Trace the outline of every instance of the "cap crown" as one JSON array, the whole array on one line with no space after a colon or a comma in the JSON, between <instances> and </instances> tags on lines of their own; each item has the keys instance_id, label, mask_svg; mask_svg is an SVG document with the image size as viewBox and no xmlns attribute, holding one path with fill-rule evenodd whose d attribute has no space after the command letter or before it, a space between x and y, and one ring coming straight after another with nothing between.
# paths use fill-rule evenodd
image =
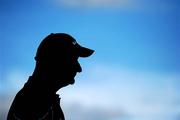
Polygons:
<instances>
[{"instance_id":1,"label":"cap crown","mask_svg":"<svg viewBox=\"0 0 180 120\"><path fill-rule=\"evenodd\" d=\"M63 33L58 33L56 34L51 34L49 35L45 38L43 40L40 44L37 50L36 56L36 60L45 59L58 58L56 57L62 56L69 55L73 53L76 53L76 48L75 50L77 42L76 41L73 37L67 34Z\"/></svg>"}]
</instances>

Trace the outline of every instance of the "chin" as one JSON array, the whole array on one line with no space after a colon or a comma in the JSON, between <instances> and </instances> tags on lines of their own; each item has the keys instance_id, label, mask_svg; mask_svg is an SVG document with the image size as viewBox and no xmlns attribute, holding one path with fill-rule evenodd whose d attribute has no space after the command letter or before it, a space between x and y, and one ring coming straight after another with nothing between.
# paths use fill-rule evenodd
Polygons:
<instances>
[{"instance_id":1,"label":"chin","mask_svg":"<svg viewBox=\"0 0 180 120\"><path fill-rule=\"evenodd\" d=\"M72 85L76 82L75 81L74 79L70 81L71 86Z\"/></svg>"}]
</instances>

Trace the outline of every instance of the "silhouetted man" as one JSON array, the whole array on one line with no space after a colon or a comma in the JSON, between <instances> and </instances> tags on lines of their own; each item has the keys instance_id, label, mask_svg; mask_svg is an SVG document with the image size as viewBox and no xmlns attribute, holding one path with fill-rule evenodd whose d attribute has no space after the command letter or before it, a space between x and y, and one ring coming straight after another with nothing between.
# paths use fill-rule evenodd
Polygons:
<instances>
[{"instance_id":1,"label":"silhouetted man","mask_svg":"<svg viewBox=\"0 0 180 120\"><path fill-rule=\"evenodd\" d=\"M82 70L80 65L78 62L78 57L87 57L91 55L94 51L90 49L80 46L73 37L67 34L63 33L58 33L54 34L49 34L41 43L38 48L35 59L36 63L35 69L33 73L29 78L27 82L21 90L17 94L10 108L7 119L10 120L63 120L65 119L59 103L59 97L56 93L59 89L75 82L74 78L77 72L81 72Z\"/></svg>"}]
</instances>

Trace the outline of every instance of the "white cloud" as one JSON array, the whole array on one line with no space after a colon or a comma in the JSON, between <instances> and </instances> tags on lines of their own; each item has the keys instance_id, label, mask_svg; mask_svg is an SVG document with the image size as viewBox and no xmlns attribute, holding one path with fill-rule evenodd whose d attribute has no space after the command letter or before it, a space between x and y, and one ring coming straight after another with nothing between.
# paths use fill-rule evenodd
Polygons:
<instances>
[{"instance_id":1,"label":"white cloud","mask_svg":"<svg viewBox=\"0 0 180 120\"><path fill-rule=\"evenodd\" d=\"M133 10L148 11L165 11L165 12L173 9L177 7L178 7L176 2L174 1L168 1L152 0L146 1L148 0L143 1L145 0L55 0L53 1L55 5L62 7L72 8L85 9L104 8L113 9L128 10L135 11Z\"/></svg>"},{"instance_id":2,"label":"white cloud","mask_svg":"<svg viewBox=\"0 0 180 120\"><path fill-rule=\"evenodd\" d=\"M27 81L30 74L25 70L13 69L9 71L8 70L6 77L5 75L5 80L2 80L6 82L3 83L2 89L3 91L1 92L8 94L14 94L22 88L26 81Z\"/></svg>"},{"instance_id":3,"label":"white cloud","mask_svg":"<svg viewBox=\"0 0 180 120\"><path fill-rule=\"evenodd\" d=\"M180 111L180 99L178 89L175 82L180 80L179 74L169 74L151 73L143 71L132 70L118 67L119 66L100 65L96 65L86 69L82 74L78 75L75 85L66 87L59 91L62 97L61 102L63 109L68 120L115 120L120 118L125 119L135 119L142 120L157 119L156 115L161 118L169 116L176 116ZM27 79L29 75L28 73L21 70L12 70L7 77L8 85L7 89L16 90L16 91L22 87L24 83Z\"/></svg>"},{"instance_id":4,"label":"white cloud","mask_svg":"<svg viewBox=\"0 0 180 120\"><path fill-rule=\"evenodd\" d=\"M1 85L0 92L0 114L1 112L0 117L1 120L5 120L7 116L7 113L12 102L12 101L14 98L16 94L22 87L28 78L29 73L24 70L14 69L13 69L9 71L8 71L6 75L2 81L3 81Z\"/></svg>"},{"instance_id":5,"label":"white cloud","mask_svg":"<svg viewBox=\"0 0 180 120\"><path fill-rule=\"evenodd\" d=\"M83 8L109 8L118 7L122 8L126 7L130 7L134 6L134 4L133 0L56 0L54 1L60 5L63 5L68 7Z\"/></svg>"},{"instance_id":6,"label":"white cloud","mask_svg":"<svg viewBox=\"0 0 180 120\"><path fill-rule=\"evenodd\" d=\"M67 120L73 120L71 119L76 120L114 120L118 118L120 118L118 119L125 117L123 116L127 116L124 113L124 112L119 109L120 110L116 110L109 108L107 109L102 107L94 106L89 107L85 106L82 105L84 104L75 103L71 104L66 104L64 107L63 105L63 109L65 113L65 115Z\"/></svg>"},{"instance_id":7,"label":"white cloud","mask_svg":"<svg viewBox=\"0 0 180 120\"><path fill-rule=\"evenodd\" d=\"M180 80L180 76L177 74L170 74L150 73L142 71L136 71L125 69L120 69L116 67L102 66L94 66L91 70L87 71L87 84L80 84L79 80L75 80L78 82L73 86L69 86L67 89L65 88L59 92L62 93L62 104L68 105L70 106L75 103L77 108L83 106L83 109L89 110L89 108L101 108L97 110L105 110L109 110L108 113L119 113L117 114L112 114L115 115L110 117L107 120L115 119L116 117L119 118L123 116L130 117L146 119L150 118L153 119L157 119L157 116L160 117L174 116L180 112L180 100L178 91L175 87L176 81ZM66 112L69 113L68 114L72 112L69 108ZM81 80L81 77L77 78ZM82 112L81 116L84 114ZM96 109L94 110L96 113ZM175 104L173 103L178 102Z\"/></svg>"}]
</instances>

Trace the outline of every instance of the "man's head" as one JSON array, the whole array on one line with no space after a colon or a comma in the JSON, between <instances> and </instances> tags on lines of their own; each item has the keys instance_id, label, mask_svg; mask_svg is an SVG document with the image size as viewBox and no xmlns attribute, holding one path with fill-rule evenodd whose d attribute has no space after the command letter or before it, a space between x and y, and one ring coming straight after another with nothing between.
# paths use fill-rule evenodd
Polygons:
<instances>
[{"instance_id":1,"label":"man's head","mask_svg":"<svg viewBox=\"0 0 180 120\"><path fill-rule=\"evenodd\" d=\"M69 84L73 84L74 82L74 78L77 72L81 72L82 70L78 60L79 57L87 57L91 55L94 51L90 49L80 46L73 37L67 34L63 33L57 33L55 34L51 34L46 37L40 44L37 51L35 59L37 63L37 65L43 73L46 78L46 80L50 80L48 82L49 86L50 84L57 89L58 89L65 86Z\"/></svg>"},{"instance_id":2,"label":"man's head","mask_svg":"<svg viewBox=\"0 0 180 120\"><path fill-rule=\"evenodd\" d=\"M36 60L43 59L49 59L49 57L54 57L51 59L54 59L63 56L67 56L69 54L73 55L77 55L79 57L87 57L91 55L94 51L94 50L80 46L75 39L71 36L65 33L52 33L46 37L40 44L38 48L37 53L35 58Z\"/></svg>"}]
</instances>

